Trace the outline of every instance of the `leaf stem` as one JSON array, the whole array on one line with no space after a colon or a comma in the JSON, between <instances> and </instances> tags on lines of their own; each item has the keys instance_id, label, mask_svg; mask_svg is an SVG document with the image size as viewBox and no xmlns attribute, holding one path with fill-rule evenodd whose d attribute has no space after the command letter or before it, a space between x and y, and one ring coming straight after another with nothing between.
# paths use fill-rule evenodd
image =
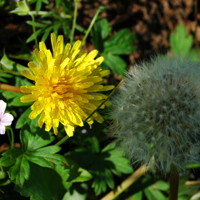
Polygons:
<instances>
[{"instance_id":1,"label":"leaf stem","mask_svg":"<svg viewBox=\"0 0 200 200\"><path fill-rule=\"evenodd\" d=\"M72 29L70 40L71 45L72 44L74 39L75 25L76 26L77 15L78 11L77 13L78 9L78 3L80 3L76 0L74 0L74 16L73 20Z\"/></svg>"},{"instance_id":2,"label":"leaf stem","mask_svg":"<svg viewBox=\"0 0 200 200\"><path fill-rule=\"evenodd\" d=\"M86 32L82 41L82 46L84 46L86 40L95 22L97 18L101 11L102 12L104 9L104 7L100 6L95 14L95 15L92 20L88 29Z\"/></svg>"},{"instance_id":3,"label":"leaf stem","mask_svg":"<svg viewBox=\"0 0 200 200\"><path fill-rule=\"evenodd\" d=\"M32 19L32 25L34 37L35 43L36 48L38 49L38 44L36 32L35 25L35 19L34 14L30 13L29 13Z\"/></svg>"},{"instance_id":4,"label":"leaf stem","mask_svg":"<svg viewBox=\"0 0 200 200\"><path fill-rule=\"evenodd\" d=\"M149 167L145 166L147 165L142 165L142 166L135 171L134 171L132 175L130 176L125 180L118 186L117 187L116 189L111 191L100 200L113 200L117 197L129 187L134 183L142 176L148 171Z\"/></svg>"},{"instance_id":5,"label":"leaf stem","mask_svg":"<svg viewBox=\"0 0 200 200\"><path fill-rule=\"evenodd\" d=\"M0 83L0 89L3 90L15 92L22 93L19 87L13 86L6 84L4 84Z\"/></svg>"}]
</instances>

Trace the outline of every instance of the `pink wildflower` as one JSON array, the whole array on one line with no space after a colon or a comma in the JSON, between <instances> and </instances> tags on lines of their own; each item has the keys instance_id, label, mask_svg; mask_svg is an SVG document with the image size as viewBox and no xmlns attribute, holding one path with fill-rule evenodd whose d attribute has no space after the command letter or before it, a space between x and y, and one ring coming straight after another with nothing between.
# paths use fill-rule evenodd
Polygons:
<instances>
[{"instance_id":1,"label":"pink wildflower","mask_svg":"<svg viewBox=\"0 0 200 200\"><path fill-rule=\"evenodd\" d=\"M0 134L5 134L5 126L7 126L11 125L12 122L14 118L11 114L7 113L5 113L5 111L7 104L2 100L0 100Z\"/></svg>"}]
</instances>

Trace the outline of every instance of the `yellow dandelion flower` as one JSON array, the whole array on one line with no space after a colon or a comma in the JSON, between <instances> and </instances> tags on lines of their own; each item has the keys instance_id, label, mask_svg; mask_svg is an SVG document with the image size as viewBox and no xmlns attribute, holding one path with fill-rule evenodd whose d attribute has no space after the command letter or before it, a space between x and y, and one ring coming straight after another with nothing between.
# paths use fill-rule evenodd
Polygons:
<instances>
[{"instance_id":1,"label":"yellow dandelion flower","mask_svg":"<svg viewBox=\"0 0 200 200\"><path fill-rule=\"evenodd\" d=\"M83 122L102 102L107 96L99 92L111 90L114 86L103 86L103 77L109 74L109 70L104 70L99 66L103 61L103 57L95 58L99 52L96 49L87 54L86 52L80 50L81 45L81 41L76 41L72 47L69 43L64 46L63 37L61 34L56 40L55 34L51 33L51 40L53 54L47 47L44 42L39 42L39 50L35 49L34 52L37 62L30 61L28 64L29 69L23 71L22 74L27 78L35 82L34 86L22 86L21 91L27 95L21 97L21 102L25 103L30 102L34 102L31 108L32 111L28 118L33 119L40 115L38 122L41 128L45 123L45 130L50 131L51 127L57 135L59 123L62 123L68 136L72 136L74 131L75 126L83 126ZM87 122L90 126L95 119L97 122L102 123L103 119L99 113L95 112Z\"/></svg>"}]
</instances>

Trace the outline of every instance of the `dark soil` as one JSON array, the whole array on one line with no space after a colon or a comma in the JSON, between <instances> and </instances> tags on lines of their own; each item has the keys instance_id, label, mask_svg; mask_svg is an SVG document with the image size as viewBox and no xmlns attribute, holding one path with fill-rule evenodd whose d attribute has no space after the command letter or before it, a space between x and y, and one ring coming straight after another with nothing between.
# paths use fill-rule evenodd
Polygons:
<instances>
[{"instance_id":1,"label":"dark soil","mask_svg":"<svg viewBox=\"0 0 200 200\"><path fill-rule=\"evenodd\" d=\"M92 18L100 5L105 6L106 10L100 16L107 19L112 27L112 33L123 28L129 28L132 32L136 34L135 52L129 56L129 64L134 64L135 60L143 60L156 53L166 53L169 49L169 34L174 31L174 30L179 23L183 23L187 27L188 33L195 35L195 23L200 19L200 14L195 14L195 0L153 0L94 0L83 0L79 5L78 23L84 27L88 27ZM1 19L0 24L0 46L10 52L20 50L21 46L32 31L30 26L26 25L26 18L8 14L5 12L1 12L0 15ZM196 42L200 42L200 27L196 25L197 31L196 38ZM198 13L199 11L199 4L198 6Z\"/></svg>"}]
</instances>

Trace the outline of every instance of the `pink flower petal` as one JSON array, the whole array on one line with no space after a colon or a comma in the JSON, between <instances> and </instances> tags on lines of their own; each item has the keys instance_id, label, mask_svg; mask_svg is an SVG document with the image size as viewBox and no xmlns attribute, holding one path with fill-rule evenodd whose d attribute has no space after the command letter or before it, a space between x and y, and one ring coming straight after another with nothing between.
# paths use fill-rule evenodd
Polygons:
<instances>
[{"instance_id":1,"label":"pink flower petal","mask_svg":"<svg viewBox=\"0 0 200 200\"><path fill-rule=\"evenodd\" d=\"M1 119L0 124L0 125L4 126L8 126L11 125L12 122L14 118L11 114L7 113L5 113Z\"/></svg>"},{"instance_id":2,"label":"pink flower petal","mask_svg":"<svg viewBox=\"0 0 200 200\"><path fill-rule=\"evenodd\" d=\"M0 125L0 135L1 135L5 134L5 127Z\"/></svg>"},{"instance_id":3,"label":"pink flower petal","mask_svg":"<svg viewBox=\"0 0 200 200\"><path fill-rule=\"evenodd\" d=\"M5 111L7 104L2 100L0 100L0 118L2 118L5 112Z\"/></svg>"}]
</instances>

